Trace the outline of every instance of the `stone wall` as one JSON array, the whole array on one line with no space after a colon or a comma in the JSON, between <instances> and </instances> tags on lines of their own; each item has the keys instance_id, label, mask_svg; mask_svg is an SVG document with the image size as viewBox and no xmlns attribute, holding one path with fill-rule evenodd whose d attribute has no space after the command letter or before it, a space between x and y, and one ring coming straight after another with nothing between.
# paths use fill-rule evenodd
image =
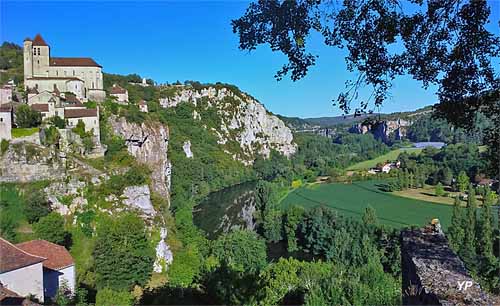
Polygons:
<instances>
[{"instance_id":1,"label":"stone wall","mask_svg":"<svg viewBox=\"0 0 500 306\"><path fill-rule=\"evenodd\" d=\"M10 144L8 150L1 156L0 163L0 182L26 182L51 179L59 179L65 176L66 170L63 161L52 151L48 149L32 143L20 142Z\"/></svg>"},{"instance_id":2,"label":"stone wall","mask_svg":"<svg viewBox=\"0 0 500 306\"><path fill-rule=\"evenodd\" d=\"M404 305L494 305L500 301L484 292L478 283L469 274L460 258L449 248L447 239L441 231L430 226L423 229L413 229L403 230L401 234L402 266L402 292Z\"/></svg>"}]
</instances>

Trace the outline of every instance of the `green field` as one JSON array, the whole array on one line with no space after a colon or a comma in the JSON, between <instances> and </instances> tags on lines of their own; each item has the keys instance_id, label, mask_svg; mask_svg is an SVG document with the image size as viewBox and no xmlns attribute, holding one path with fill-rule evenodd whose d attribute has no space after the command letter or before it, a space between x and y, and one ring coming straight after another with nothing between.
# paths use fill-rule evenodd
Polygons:
<instances>
[{"instance_id":1,"label":"green field","mask_svg":"<svg viewBox=\"0 0 500 306\"><path fill-rule=\"evenodd\" d=\"M12 137L15 138L30 136L38 132L39 130L39 128L35 128L13 128L12 131Z\"/></svg>"},{"instance_id":2,"label":"green field","mask_svg":"<svg viewBox=\"0 0 500 306\"><path fill-rule=\"evenodd\" d=\"M366 207L370 205L375 209L379 220L385 224L397 227L403 227L411 225L417 225L421 226L429 223L431 219L438 218L444 228L448 227L451 220L452 206L434 203L396 196L386 192L380 191L380 187L385 181L363 181L350 184L321 184L312 188L304 187L297 189L289 194L281 203L284 207L294 204L308 208L320 205L325 205L335 209L341 214L347 216L361 218Z\"/></svg>"},{"instance_id":3,"label":"green field","mask_svg":"<svg viewBox=\"0 0 500 306\"><path fill-rule=\"evenodd\" d=\"M404 152L405 151L412 153L420 154L422 150L422 148L402 148L394 150L393 150L385 154L373 159L364 161L359 163L357 163L349 167L347 170L368 170L368 169L376 167L377 163L382 163L388 161L393 161L397 159L400 153Z\"/></svg>"}]
</instances>

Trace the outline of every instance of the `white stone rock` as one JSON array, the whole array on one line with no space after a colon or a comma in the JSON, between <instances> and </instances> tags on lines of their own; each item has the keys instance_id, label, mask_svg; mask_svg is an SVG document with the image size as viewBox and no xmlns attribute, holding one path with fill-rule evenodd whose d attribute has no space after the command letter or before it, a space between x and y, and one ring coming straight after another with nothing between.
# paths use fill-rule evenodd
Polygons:
<instances>
[{"instance_id":1,"label":"white stone rock","mask_svg":"<svg viewBox=\"0 0 500 306\"><path fill-rule=\"evenodd\" d=\"M172 263L173 259L173 254L170 248L166 242L167 234L167 229L162 227L160 231L161 240L159 242L156 247L156 257L153 268L154 272L159 273L163 272L167 267L168 265Z\"/></svg>"},{"instance_id":2,"label":"white stone rock","mask_svg":"<svg viewBox=\"0 0 500 306\"><path fill-rule=\"evenodd\" d=\"M191 150L191 144L190 140L186 141L185 141L183 145L183 149L187 158L193 158L193 154Z\"/></svg>"},{"instance_id":3,"label":"white stone rock","mask_svg":"<svg viewBox=\"0 0 500 306\"><path fill-rule=\"evenodd\" d=\"M148 185L144 185L140 186L129 186L124 189L123 194L124 198L122 203L131 208L137 209L141 212L144 217L151 217L155 216L156 212L152 204L150 196L150 191Z\"/></svg>"}]
</instances>

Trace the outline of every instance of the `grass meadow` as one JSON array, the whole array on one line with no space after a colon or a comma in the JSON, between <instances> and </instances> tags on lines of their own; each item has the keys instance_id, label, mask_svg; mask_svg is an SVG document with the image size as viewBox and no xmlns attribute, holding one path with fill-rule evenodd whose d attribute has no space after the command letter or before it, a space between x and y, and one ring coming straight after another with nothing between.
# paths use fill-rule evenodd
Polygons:
<instances>
[{"instance_id":1,"label":"grass meadow","mask_svg":"<svg viewBox=\"0 0 500 306\"><path fill-rule=\"evenodd\" d=\"M445 229L450 225L452 210L452 205L441 204L402 197L386 192L380 190L380 187L386 182L373 180L371 181L363 181L350 184L337 183L333 184L318 184L313 187L302 187L295 190L288 195L281 203L285 207L293 204L302 206L306 208L311 208L320 205L328 206L338 211L341 215L358 218L361 218L366 207L370 205L375 209L380 222L384 224L396 227L403 227L413 225L421 226L429 223L431 219L438 218Z\"/></svg>"}]
</instances>

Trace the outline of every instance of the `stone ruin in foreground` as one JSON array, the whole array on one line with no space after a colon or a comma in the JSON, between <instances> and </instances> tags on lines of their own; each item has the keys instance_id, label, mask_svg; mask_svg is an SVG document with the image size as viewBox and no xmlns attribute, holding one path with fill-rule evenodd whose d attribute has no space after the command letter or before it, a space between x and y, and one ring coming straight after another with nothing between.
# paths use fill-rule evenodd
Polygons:
<instances>
[{"instance_id":1,"label":"stone ruin in foreground","mask_svg":"<svg viewBox=\"0 0 500 306\"><path fill-rule=\"evenodd\" d=\"M452 251L445 236L440 229L439 222L421 229L408 229L401 232L402 266L402 292L404 305L500 305L500 297L494 297L482 290L479 284L469 274L460 258Z\"/></svg>"}]
</instances>

